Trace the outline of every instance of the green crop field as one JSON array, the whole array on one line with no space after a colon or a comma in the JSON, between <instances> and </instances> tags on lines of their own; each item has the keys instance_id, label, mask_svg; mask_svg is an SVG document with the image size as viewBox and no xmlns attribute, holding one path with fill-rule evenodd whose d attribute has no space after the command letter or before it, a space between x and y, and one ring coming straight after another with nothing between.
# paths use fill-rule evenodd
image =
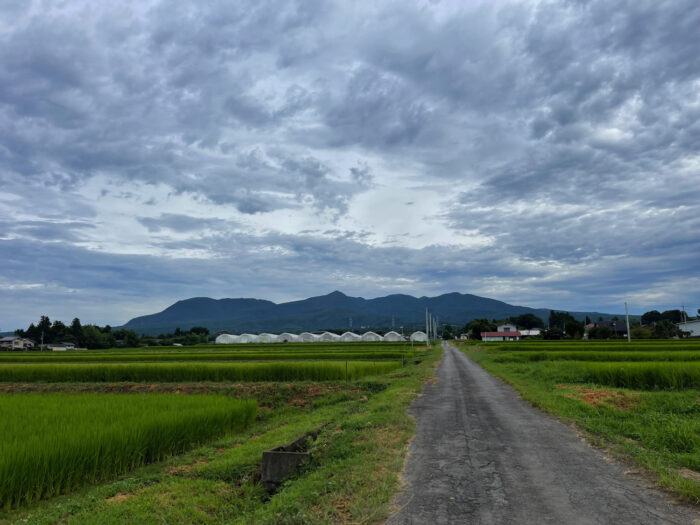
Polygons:
<instances>
[{"instance_id":1,"label":"green crop field","mask_svg":"<svg viewBox=\"0 0 700 525\"><path fill-rule=\"evenodd\" d=\"M494 343L461 345L462 350L492 373L504 379L518 389L522 396L536 406L575 423L588 434L592 441L607 447L615 454L635 460L639 465L654 472L661 484L696 504L700 502L700 340L655 340L648 341L549 341Z\"/></svg>"},{"instance_id":2,"label":"green crop field","mask_svg":"<svg viewBox=\"0 0 700 525\"><path fill-rule=\"evenodd\" d=\"M104 394L11 394L0 396L0 506L9 507L70 491L86 483L98 482L150 462L184 451L190 446L228 431L243 429L253 421L256 411L255 401L241 401L219 396L133 395L127 396Z\"/></svg>"},{"instance_id":3,"label":"green crop field","mask_svg":"<svg viewBox=\"0 0 700 525\"><path fill-rule=\"evenodd\" d=\"M354 380L370 375L382 374L402 366L401 361L379 361L374 363L366 361L332 361L241 363L181 362L169 363L24 363L0 364L0 382L114 382L123 381L138 382L247 381L317 381Z\"/></svg>"},{"instance_id":4,"label":"green crop field","mask_svg":"<svg viewBox=\"0 0 700 525\"><path fill-rule=\"evenodd\" d=\"M343 461L347 502L356 501L354 513L362 522L386 515L390 499L396 489L406 443L412 434L413 422L405 413L405 407L419 391L440 353L437 349L403 343L360 343L201 345L193 347L159 347L57 352L0 352L0 480L0 524L21 521L43 523L114 523L151 521L176 523L275 522L280 501L300 516L314 515L321 521L337 521L342 514L327 505L332 494L317 490L307 481L296 483L306 497L284 496L284 490L270 500L259 480L261 450L282 444L324 424L328 429L313 456L324 480L339 475L335 461ZM372 516L366 516L366 502L371 500ZM178 493L179 503L172 503L172 490Z\"/></svg>"}]
</instances>

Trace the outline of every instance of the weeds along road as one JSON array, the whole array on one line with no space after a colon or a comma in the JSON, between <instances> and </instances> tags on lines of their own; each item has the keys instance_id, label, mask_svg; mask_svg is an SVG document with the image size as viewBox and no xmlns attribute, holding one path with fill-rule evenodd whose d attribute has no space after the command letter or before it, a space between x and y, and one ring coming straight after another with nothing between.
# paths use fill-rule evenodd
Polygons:
<instances>
[{"instance_id":1,"label":"weeds along road","mask_svg":"<svg viewBox=\"0 0 700 525\"><path fill-rule=\"evenodd\" d=\"M411 445L404 475L405 489L395 500L401 509L389 519L388 524L556 524L683 524L700 525L700 513L686 507L674 505L660 492L645 487L644 481L625 475L625 467L607 462L601 453L584 443L572 429L530 406L509 386L489 374L454 347L443 342L444 357L436 372L437 382L425 386L424 394L414 402L410 410L417 419L417 434Z\"/></svg>"}]
</instances>

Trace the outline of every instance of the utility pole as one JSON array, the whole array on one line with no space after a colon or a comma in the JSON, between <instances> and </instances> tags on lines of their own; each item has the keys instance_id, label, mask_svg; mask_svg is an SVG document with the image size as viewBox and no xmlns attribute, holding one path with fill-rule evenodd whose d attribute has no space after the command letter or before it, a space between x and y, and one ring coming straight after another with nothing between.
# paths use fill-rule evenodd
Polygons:
<instances>
[{"instance_id":1,"label":"utility pole","mask_svg":"<svg viewBox=\"0 0 700 525\"><path fill-rule=\"evenodd\" d=\"M630 326L629 320L628 305L626 301L625 303L626 321L627 333L628 343L631 343L631 339Z\"/></svg>"},{"instance_id":2,"label":"utility pole","mask_svg":"<svg viewBox=\"0 0 700 525\"><path fill-rule=\"evenodd\" d=\"M429 339L428 320L428 310L426 306L426 312L425 316L426 324L425 326L426 330L426 337L427 345L429 345Z\"/></svg>"}]
</instances>

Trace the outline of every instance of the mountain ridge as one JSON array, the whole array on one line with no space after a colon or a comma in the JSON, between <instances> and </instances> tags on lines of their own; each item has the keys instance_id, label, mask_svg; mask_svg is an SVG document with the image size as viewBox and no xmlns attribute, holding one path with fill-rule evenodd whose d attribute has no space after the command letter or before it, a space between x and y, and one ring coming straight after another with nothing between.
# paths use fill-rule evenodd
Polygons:
<instances>
[{"instance_id":1,"label":"mountain ridge","mask_svg":"<svg viewBox=\"0 0 700 525\"><path fill-rule=\"evenodd\" d=\"M123 328L132 329L142 334L153 335L171 332L177 328L188 329L194 326L203 326L214 332L224 331L235 332L292 332L331 329L353 329L357 330L403 327L407 330L424 328L426 307L443 322L460 327L475 318L499 319L529 313L536 315L546 322L551 309L513 305L494 299L456 292L451 292L433 297L423 296L418 298L407 294L393 294L372 299L349 296L337 290L328 294L295 301L280 303L254 298L223 298L195 297L177 301L160 312L133 318L124 324ZM616 315L597 312L570 312L576 319L583 320L587 314L591 319L608 319Z\"/></svg>"}]
</instances>

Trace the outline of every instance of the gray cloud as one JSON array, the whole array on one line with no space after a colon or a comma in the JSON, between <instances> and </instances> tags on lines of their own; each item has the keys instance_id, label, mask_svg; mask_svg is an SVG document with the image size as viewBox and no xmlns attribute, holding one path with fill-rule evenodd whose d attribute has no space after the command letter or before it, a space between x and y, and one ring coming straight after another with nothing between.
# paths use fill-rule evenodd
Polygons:
<instances>
[{"instance_id":1,"label":"gray cloud","mask_svg":"<svg viewBox=\"0 0 700 525\"><path fill-rule=\"evenodd\" d=\"M106 290L121 297L116 316L144 289L163 300L215 293L225 284L230 294L288 299L340 288L369 296L393 289L409 292L472 291L535 306L604 308L630 293L654 308L654 301L700 302L699 290L677 284L700 273L700 102L700 6L692 0L669 2L485 2L456 7L443 4L334 4L321 1L173 4L156 1L134 4L117 2L98 7L80 1L48 7L45 3L4 2L0 12L0 236L18 255L0 270L0 281L20 302L31 294L21 318L34 317L43 297L56 297L70 289L76 307ZM436 208L419 220L441 227L439 250L413 246L412 215L422 213L418 196L401 194L402 209L367 199L386 189L424 191ZM121 247L120 230L129 229L138 248ZM183 251L208 252L210 259L180 259ZM385 226L401 213L400 227ZM299 279L299 267L316 280ZM207 275L199 283L186 282L194 275Z\"/></svg>"}]
</instances>

